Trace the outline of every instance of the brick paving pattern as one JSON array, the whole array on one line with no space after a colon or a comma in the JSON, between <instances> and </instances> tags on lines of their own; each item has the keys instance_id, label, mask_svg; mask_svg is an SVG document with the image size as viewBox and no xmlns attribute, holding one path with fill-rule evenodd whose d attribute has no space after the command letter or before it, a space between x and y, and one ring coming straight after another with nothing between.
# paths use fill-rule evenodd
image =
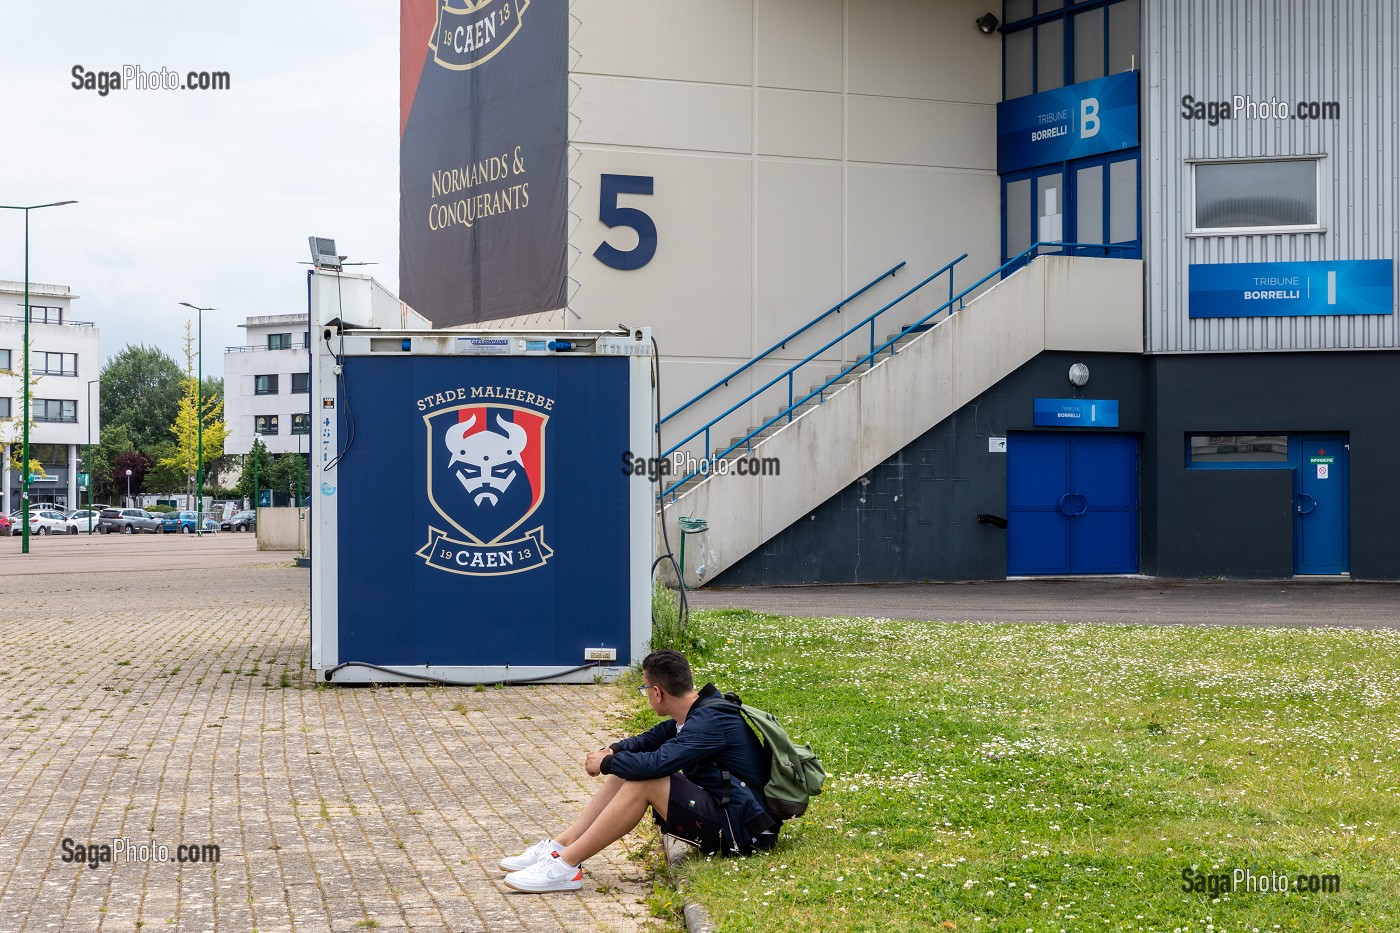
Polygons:
<instances>
[{"instance_id":1,"label":"brick paving pattern","mask_svg":"<svg viewBox=\"0 0 1400 933\"><path fill-rule=\"evenodd\" d=\"M7 667L0 688L0 931L92 930L275 931L447 930L458 931L633 931L647 926L647 873L625 850L647 844L640 837L590 860L581 894L521 895L503 887L495 862L567 823L597 783L581 770L582 756L615 735L616 691L610 687L444 688L331 688L315 686L304 666L308 639L308 573L283 565L265 564L208 571L144 569L79 573L0 574L0 647ZM92 869L61 861L65 836L81 844L119 839L169 846L170 862L118 862ZM218 844L217 864L176 864L179 843ZM6 547L0 557L12 572L19 550ZM96 553L91 539L69 544Z\"/></svg>"}]
</instances>

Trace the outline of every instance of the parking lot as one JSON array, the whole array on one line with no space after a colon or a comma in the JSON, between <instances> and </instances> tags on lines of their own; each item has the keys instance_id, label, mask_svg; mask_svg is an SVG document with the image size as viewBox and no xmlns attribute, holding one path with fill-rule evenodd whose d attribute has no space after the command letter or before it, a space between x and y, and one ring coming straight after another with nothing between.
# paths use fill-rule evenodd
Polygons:
<instances>
[{"instance_id":1,"label":"parking lot","mask_svg":"<svg viewBox=\"0 0 1400 933\"><path fill-rule=\"evenodd\" d=\"M258 552L252 534L37 537L23 556L18 538L0 542L0 645L8 664L0 690L0 930L332 931L383 930L524 931L633 931L645 924L646 871L617 846L588 862L588 886L579 894L539 896L510 893L495 862L562 826L597 784L580 766L585 753L611 740L617 692L609 686L510 688L319 688L307 673L308 571L291 566L292 552ZM117 839L125 849L104 862L100 853Z\"/></svg>"},{"instance_id":2,"label":"parking lot","mask_svg":"<svg viewBox=\"0 0 1400 933\"><path fill-rule=\"evenodd\" d=\"M0 537L0 576L20 575L172 570L207 570L239 565L288 562L296 555L285 551L257 551L256 534L226 532L202 535L156 534L122 535L30 535L30 554L21 554L22 540L20 536Z\"/></svg>"}]
</instances>

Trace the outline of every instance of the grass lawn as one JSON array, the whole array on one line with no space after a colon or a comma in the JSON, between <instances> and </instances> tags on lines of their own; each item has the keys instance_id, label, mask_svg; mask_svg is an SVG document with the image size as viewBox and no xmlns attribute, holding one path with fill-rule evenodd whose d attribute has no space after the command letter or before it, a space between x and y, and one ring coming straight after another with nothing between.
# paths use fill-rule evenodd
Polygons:
<instances>
[{"instance_id":1,"label":"grass lawn","mask_svg":"<svg viewBox=\"0 0 1400 933\"><path fill-rule=\"evenodd\" d=\"M829 772L827 788L803 818L787 823L776 851L748 859L698 859L682 868L689 895L705 906L721 931L1062 931L1117 930L1213 933L1244 931L1400 931L1400 632L1055 625L978 625L858 619L809 620L721 610L697 614L692 625L708 649L693 660L698 686L709 680L778 715L797 740L811 742ZM1265 876L1335 875L1341 884L1337 893L1221 891L1217 877L1239 871ZM642 729L655 717L640 709L632 725ZM1187 892L1183 873L1207 890Z\"/></svg>"}]
</instances>

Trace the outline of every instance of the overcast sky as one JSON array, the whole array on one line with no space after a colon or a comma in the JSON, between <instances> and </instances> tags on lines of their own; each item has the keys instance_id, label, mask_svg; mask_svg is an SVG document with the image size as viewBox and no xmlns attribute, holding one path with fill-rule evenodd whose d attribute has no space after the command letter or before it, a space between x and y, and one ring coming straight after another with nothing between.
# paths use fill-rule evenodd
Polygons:
<instances>
[{"instance_id":1,"label":"overcast sky","mask_svg":"<svg viewBox=\"0 0 1400 933\"><path fill-rule=\"evenodd\" d=\"M104 359L133 342L159 346L183 365L181 342L189 312L179 301L220 309L204 314L205 375L222 375L224 347L243 343L242 320L251 315L306 311L307 235L333 236L342 255L379 264L364 269L397 292L398 3L393 0L341 0L335 3L241 0L235 3L158 2L89 4L0 0L0 104L4 141L0 149L0 204L33 204L74 198L81 203L30 213L30 281L69 285L77 295L72 317L100 325ZM148 71L228 71L230 91L126 90L104 95L72 87L75 64L89 71L121 71L126 64ZM0 210L0 279L23 279L23 213Z\"/></svg>"}]
</instances>

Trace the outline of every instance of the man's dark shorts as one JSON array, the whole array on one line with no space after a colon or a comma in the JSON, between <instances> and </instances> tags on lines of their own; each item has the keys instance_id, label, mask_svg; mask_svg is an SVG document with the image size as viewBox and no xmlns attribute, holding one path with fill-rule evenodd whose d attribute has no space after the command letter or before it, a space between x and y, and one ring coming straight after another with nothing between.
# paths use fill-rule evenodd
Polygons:
<instances>
[{"instance_id":1,"label":"man's dark shorts","mask_svg":"<svg viewBox=\"0 0 1400 933\"><path fill-rule=\"evenodd\" d=\"M671 775L666 820L654 813L654 818L663 833L674 836L697 847L705 854L720 854L723 850L722 824L723 814L716 800L705 790L678 773Z\"/></svg>"},{"instance_id":2,"label":"man's dark shorts","mask_svg":"<svg viewBox=\"0 0 1400 933\"><path fill-rule=\"evenodd\" d=\"M695 846L705 854L729 854L733 842L723 833L724 814L715 797L677 772L671 776L666 820L654 813L654 820L663 832ZM757 850L771 848L776 841L776 833L766 833L758 839L752 839L741 847L744 855Z\"/></svg>"}]
</instances>

